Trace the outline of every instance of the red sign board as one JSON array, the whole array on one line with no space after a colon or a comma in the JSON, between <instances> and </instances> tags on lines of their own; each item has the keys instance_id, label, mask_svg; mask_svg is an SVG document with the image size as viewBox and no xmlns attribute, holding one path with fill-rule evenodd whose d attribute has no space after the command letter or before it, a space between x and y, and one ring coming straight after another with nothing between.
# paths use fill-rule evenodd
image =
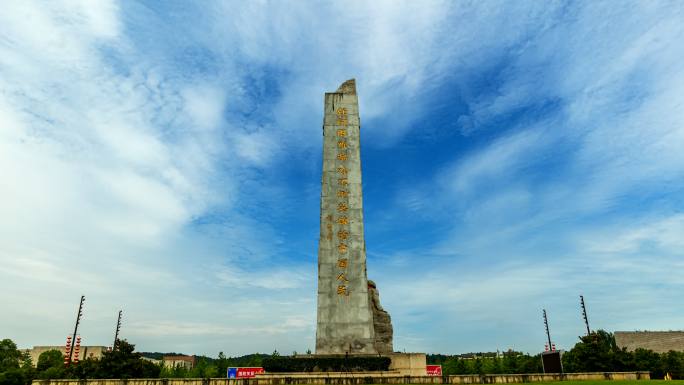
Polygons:
<instances>
[{"instance_id":1,"label":"red sign board","mask_svg":"<svg viewBox=\"0 0 684 385\"><path fill-rule=\"evenodd\" d=\"M442 376L442 369L441 365L427 365L426 367L427 375L430 376Z\"/></svg>"},{"instance_id":2,"label":"red sign board","mask_svg":"<svg viewBox=\"0 0 684 385\"><path fill-rule=\"evenodd\" d=\"M261 374L265 372L263 367L239 367L237 368L228 368L228 378L254 378L257 374Z\"/></svg>"}]
</instances>

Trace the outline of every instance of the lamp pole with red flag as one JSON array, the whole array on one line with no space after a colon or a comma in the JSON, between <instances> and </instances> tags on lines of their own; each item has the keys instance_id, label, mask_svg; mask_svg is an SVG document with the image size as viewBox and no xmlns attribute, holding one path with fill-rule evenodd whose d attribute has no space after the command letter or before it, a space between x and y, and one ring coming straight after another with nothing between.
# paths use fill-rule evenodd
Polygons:
<instances>
[{"instance_id":1,"label":"lamp pole with red flag","mask_svg":"<svg viewBox=\"0 0 684 385\"><path fill-rule=\"evenodd\" d=\"M82 295L81 297L74 329L73 337L71 340L74 345L76 344L77 335L79 323L82 316L83 307L85 299L85 296ZM69 365L72 361L73 353L75 349L70 349L68 353L68 358L67 365ZM79 338L79 346L80 344L80 336ZM75 360L78 361L78 358Z\"/></svg>"}]
</instances>

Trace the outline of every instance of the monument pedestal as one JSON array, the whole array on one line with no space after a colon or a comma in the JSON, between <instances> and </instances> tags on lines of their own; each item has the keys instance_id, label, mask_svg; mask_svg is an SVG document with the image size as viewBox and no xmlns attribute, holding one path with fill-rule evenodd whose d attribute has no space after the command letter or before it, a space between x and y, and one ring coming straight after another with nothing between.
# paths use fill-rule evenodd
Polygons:
<instances>
[{"instance_id":1,"label":"monument pedestal","mask_svg":"<svg viewBox=\"0 0 684 385\"><path fill-rule=\"evenodd\" d=\"M383 354L391 359L389 370L398 372L400 375L421 376L427 376L426 366L427 368L426 359L426 353L391 353L389 354Z\"/></svg>"},{"instance_id":2,"label":"monument pedestal","mask_svg":"<svg viewBox=\"0 0 684 385\"><path fill-rule=\"evenodd\" d=\"M390 358L391 362L387 372L373 372L376 373L390 373L395 375L408 376L427 376L427 372L426 353L406 353L394 352L396 353L374 354L353 354L348 357L356 357L360 356L375 357L381 356ZM311 358L316 357L344 357L344 355L330 354L313 354L315 355L299 356L300 357L307 357ZM320 372L323 373L331 374L336 372ZM355 372L359 374L364 372Z\"/></svg>"}]
</instances>

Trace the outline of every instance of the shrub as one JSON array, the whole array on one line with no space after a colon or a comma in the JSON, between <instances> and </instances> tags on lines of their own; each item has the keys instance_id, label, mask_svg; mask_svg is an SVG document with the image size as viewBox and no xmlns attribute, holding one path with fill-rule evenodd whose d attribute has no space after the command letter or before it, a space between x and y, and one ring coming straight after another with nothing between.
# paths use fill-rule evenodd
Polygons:
<instances>
[{"instance_id":1,"label":"shrub","mask_svg":"<svg viewBox=\"0 0 684 385\"><path fill-rule=\"evenodd\" d=\"M371 356L350 356L328 357L289 357L273 356L264 359L262 365L267 372L338 372L361 371L385 371L389 369L391 360L387 357Z\"/></svg>"}]
</instances>

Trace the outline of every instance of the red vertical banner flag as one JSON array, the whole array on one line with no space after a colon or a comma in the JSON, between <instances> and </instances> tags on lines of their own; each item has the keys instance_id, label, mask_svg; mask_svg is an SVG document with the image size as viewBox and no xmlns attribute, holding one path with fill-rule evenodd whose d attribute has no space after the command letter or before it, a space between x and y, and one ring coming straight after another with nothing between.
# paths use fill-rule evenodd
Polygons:
<instances>
[{"instance_id":1,"label":"red vertical banner flag","mask_svg":"<svg viewBox=\"0 0 684 385\"><path fill-rule=\"evenodd\" d=\"M64 363L66 367L69 363L69 359L71 350L71 341L72 337L71 336L67 336L67 339L65 349Z\"/></svg>"}]
</instances>

